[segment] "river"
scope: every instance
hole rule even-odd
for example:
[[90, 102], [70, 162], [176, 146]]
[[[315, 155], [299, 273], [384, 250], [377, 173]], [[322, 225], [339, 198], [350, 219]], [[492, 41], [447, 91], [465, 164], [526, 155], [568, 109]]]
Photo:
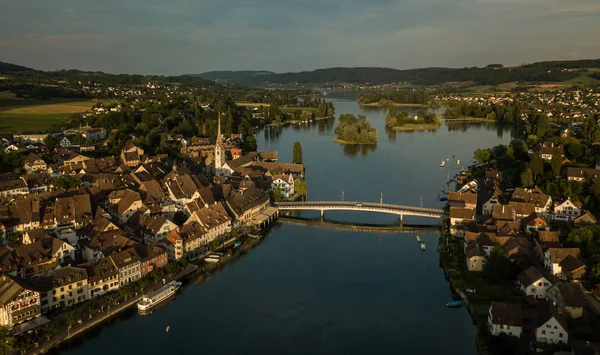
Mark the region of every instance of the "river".
[[[60, 354], [261, 354], [474, 354], [477, 329], [465, 309], [447, 309], [444, 304], [453, 298], [435, 250], [439, 233], [432, 231], [418, 233], [429, 248], [422, 253], [413, 233], [383, 234], [342, 230], [321, 229], [317, 226], [299, 226], [282, 223], [275, 226], [263, 242], [238, 261], [226, 266], [208, 281], [187, 283], [175, 300], [151, 315], [142, 317], [133, 310], [60, 348]], [[453, 127], [446, 125], [434, 132], [386, 132], [384, 125], [385, 112], [377, 108], [360, 108], [354, 97], [328, 96], [334, 102], [337, 115], [344, 113], [364, 114], [379, 133], [379, 144], [373, 148], [345, 147], [334, 143], [334, 122], [325, 121], [258, 132], [259, 150], [278, 150], [280, 162], [291, 161], [293, 142], [302, 142], [309, 200], [340, 200], [343, 196], [346, 201], [379, 201], [383, 192], [383, 202], [440, 207], [438, 192], [446, 186], [446, 178], [459, 172], [456, 158], [469, 165], [474, 149], [510, 142], [510, 130], [490, 124], [457, 124]], [[398, 217], [357, 212], [327, 212], [326, 219], [387, 224], [398, 223]], [[440, 221], [406, 217], [404, 223], [436, 223]], [[440, 169], [440, 161], [448, 159], [446, 168]], [[302, 216], [318, 218], [318, 211]], [[415, 114], [414, 108], [399, 108]]]

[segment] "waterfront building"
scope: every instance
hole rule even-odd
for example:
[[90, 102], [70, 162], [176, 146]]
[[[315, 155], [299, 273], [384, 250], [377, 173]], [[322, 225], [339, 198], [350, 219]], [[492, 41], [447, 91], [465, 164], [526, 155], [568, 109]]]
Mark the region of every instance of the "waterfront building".
[[283, 198], [289, 198], [295, 194], [294, 185], [294, 180], [292, 175], [287, 175], [277, 175], [273, 176], [273, 180], [271, 186], [272, 189], [279, 188], [281, 192]]
[[209, 243], [219, 236], [231, 232], [232, 221], [222, 202], [196, 210], [188, 219], [185, 224], [196, 222], [202, 226], [205, 230], [204, 237], [204, 243]]
[[551, 287], [547, 291], [547, 297], [549, 301], [556, 305], [559, 309], [564, 311], [570, 315], [574, 319], [582, 318], [583, 313], [583, 309], [585, 306], [585, 297], [580, 286], [572, 283], [558, 283]]
[[68, 266], [53, 270], [45, 274], [31, 277], [28, 281], [40, 292], [41, 302], [41, 312], [45, 313], [53, 309], [68, 307], [84, 301], [88, 298], [88, 275], [85, 269]]
[[182, 237], [177, 229], [170, 232], [165, 238], [159, 241], [159, 245], [160, 244], [165, 247], [167, 251], [169, 260], [179, 260], [184, 254], [184, 241]]
[[29, 283], [19, 278], [2, 274], [0, 277], [0, 326], [11, 327], [15, 325], [32, 319], [37, 317], [41, 314], [40, 303], [40, 293], [33, 288]]
[[473, 193], [450, 192], [448, 195], [448, 205], [452, 208], [475, 209], [477, 205], [477, 194]]
[[168, 254], [167, 250], [161, 247], [156, 244], [150, 245], [146, 245], [138, 244], [133, 247], [140, 258], [140, 269], [141, 277], [145, 276], [153, 271], [163, 267], [168, 263]]
[[133, 247], [124, 250], [110, 255], [111, 260], [118, 269], [119, 273], [119, 286], [121, 287], [136, 281], [141, 278], [141, 267], [140, 258]]
[[521, 305], [517, 304], [498, 302], [492, 302], [489, 310], [488, 321], [488, 325], [490, 332], [493, 336], [499, 336], [502, 334], [521, 338], [523, 323]]
[[238, 223], [245, 224], [250, 222], [254, 217], [258, 215], [269, 206], [270, 200], [268, 195], [254, 186], [250, 186], [246, 190], [237, 192], [227, 200], [226, 205], [228, 211], [235, 218]]
[[557, 344], [561, 343], [566, 344], [568, 343], [568, 327], [566, 317], [553, 305], [547, 302], [542, 302], [538, 308], [538, 312], [535, 324], [535, 330], [536, 340], [540, 343], [553, 344]]
[[517, 276], [517, 281], [520, 288], [527, 296], [531, 296], [536, 298], [545, 299], [547, 291], [553, 284], [542, 275], [535, 267], [531, 266]]
[[91, 299], [119, 289], [119, 282], [118, 277], [119, 275], [118, 270], [110, 258], [102, 258], [102, 259], [81, 264], [80, 267], [86, 269], [88, 276], [88, 298]]
[[470, 243], [466, 248], [466, 262], [468, 271], [479, 272], [483, 271], [483, 267], [486, 261], [486, 253], [479, 247], [478, 243]]
[[585, 271], [585, 264], [583, 264], [579, 258], [581, 253], [580, 248], [548, 248], [544, 254], [544, 264], [546, 269], [554, 275], [560, 275], [562, 274], [580, 277]]

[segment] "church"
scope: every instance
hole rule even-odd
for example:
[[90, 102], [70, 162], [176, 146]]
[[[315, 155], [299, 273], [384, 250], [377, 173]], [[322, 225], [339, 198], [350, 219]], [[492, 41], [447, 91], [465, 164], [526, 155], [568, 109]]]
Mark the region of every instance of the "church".
[[225, 149], [224, 144], [222, 139], [221, 126], [221, 114], [219, 111], [218, 116], [218, 129], [216, 142], [215, 146], [214, 167], [214, 171], [216, 176], [228, 174], [226, 169], [223, 169], [225, 162]]

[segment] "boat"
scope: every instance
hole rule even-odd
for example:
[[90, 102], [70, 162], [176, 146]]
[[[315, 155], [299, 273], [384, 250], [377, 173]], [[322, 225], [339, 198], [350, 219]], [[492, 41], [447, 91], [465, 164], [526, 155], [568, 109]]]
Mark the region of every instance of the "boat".
[[175, 294], [180, 287], [181, 287], [182, 283], [178, 281], [171, 281], [158, 289], [151, 292], [142, 297], [142, 299], [137, 303], [137, 307], [139, 312], [147, 312], [161, 303], [168, 299]]
[[458, 308], [462, 306], [462, 301], [451, 301], [446, 304], [447, 307], [452, 308]]
[[209, 263], [218, 263], [220, 259], [211, 257], [206, 257], [205, 259], [204, 257], [204, 262]]
[[445, 165], [445, 161], [441, 161], [440, 167], [444, 167]]
[[446, 201], [448, 200], [448, 197], [443, 196], [445, 197], [441, 197], [440, 196], [439, 201], [443, 201], [441, 202]]
[[417, 242], [421, 242], [421, 240], [419, 236], [416, 236], [416, 240]]
[[241, 242], [240, 241], [236, 241], [233, 246], [233, 248], [236, 248], [240, 246], [241, 244]]
[[420, 245], [420, 249], [423, 251], [427, 250], [426, 249], [426, 247], [424, 243], [421, 243]]
[[459, 158], [457, 161], [457, 165], [460, 165], [461, 161]]

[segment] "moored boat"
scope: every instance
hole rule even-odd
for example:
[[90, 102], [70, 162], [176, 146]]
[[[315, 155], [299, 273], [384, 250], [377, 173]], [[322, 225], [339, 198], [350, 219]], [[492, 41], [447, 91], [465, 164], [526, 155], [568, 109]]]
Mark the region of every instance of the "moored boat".
[[420, 249], [423, 251], [427, 250], [426, 249], [426, 247], [424, 243], [421, 243], [420, 245]]
[[142, 299], [138, 302], [137, 307], [139, 312], [147, 312], [161, 303], [168, 299], [175, 294], [180, 287], [181, 287], [182, 283], [178, 281], [171, 281], [158, 289], [151, 292], [142, 297]]
[[457, 308], [462, 306], [462, 301], [451, 301], [446, 304], [447, 307], [452, 308]]
[[420, 236], [416, 236], [416, 241], [420, 243], [421, 241]]
[[444, 167], [445, 165], [445, 161], [441, 161], [440, 167]]

